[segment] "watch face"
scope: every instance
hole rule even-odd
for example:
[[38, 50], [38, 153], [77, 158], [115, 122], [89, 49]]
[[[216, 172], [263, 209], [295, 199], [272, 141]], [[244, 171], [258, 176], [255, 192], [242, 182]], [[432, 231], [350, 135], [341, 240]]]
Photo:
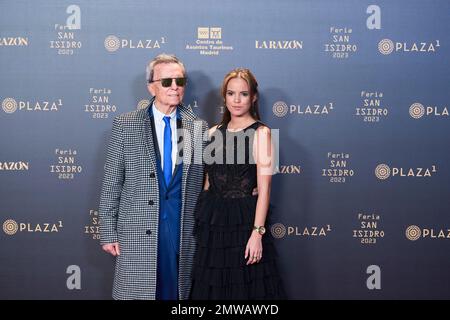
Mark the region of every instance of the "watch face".
[[259, 226], [259, 232], [262, 236], [266, 231], [265, 227], [261, 226], [260, 228]]

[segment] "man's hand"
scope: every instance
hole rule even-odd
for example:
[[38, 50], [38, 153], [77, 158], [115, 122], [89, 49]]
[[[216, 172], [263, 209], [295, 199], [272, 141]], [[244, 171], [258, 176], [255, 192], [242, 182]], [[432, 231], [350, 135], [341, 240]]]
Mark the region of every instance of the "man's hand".
[[108, 244], [103, 245], [102, 248], [105, 251], [110, 254], [114, 256], [116, 256], [120, 255], [119, 243], [117, 241], [116, 243]]

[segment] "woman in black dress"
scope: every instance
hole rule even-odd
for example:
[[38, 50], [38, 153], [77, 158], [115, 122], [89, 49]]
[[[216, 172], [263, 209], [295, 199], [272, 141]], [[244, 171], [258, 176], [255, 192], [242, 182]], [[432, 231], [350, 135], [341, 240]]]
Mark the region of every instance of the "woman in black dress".
[[225, 112], [221, 123], [210, 130], [210, 142], [205, 150], [205, 185], [197, 203], [195, 235], [197, 240], [197, 249], [194, 262], [191, 298], [204, 300], [215, 299], [232, 299], [245, 300], [278, 299], [285, 298], [275, 261], [275, 252], [270, 233], [264, 231], [269, 207], [271, 179], [273, 171], [271, 134], [269, 128], [261, 123], [258, 110], [258, 97], [257, 82], [250, 70], [238, 68], [225, 75], [221, 90], [225, 105]]

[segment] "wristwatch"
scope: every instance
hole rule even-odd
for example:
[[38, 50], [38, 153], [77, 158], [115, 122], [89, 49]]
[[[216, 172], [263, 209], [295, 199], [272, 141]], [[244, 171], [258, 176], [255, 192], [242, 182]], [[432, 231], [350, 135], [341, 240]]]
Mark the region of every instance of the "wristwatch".
[[260, 235], [264, 235], [266, 231], [265, 227], [263, 226], [255, 226], [254, 225], [253, 230], [256, 230]]

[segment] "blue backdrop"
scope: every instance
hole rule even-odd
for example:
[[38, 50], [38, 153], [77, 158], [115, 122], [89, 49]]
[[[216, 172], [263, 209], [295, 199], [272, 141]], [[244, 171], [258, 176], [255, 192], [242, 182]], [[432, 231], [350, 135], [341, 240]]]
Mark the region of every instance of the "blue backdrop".
[[117, 115], [146, 106], [150, 98], [146, 89], [145, 64], [158, 53], [174, 53], [186, 63], [189, 81], [184, 103], [212, 125], [220, 119], [222, 110], [219, 88], [224, 75], [235, 67], [250, 67], [259, 81], [262, 119], [271, 127], [280, 130], [280, 173], [274, 176], [272, 198], [275, 209], [269, 230], [275, 236], [283, 278], [290, 299], [373, 299], [450, 298], [450, 225], [449, 82], [449, 1], [367, 1], [363, 0], [217, 1], [9, 1], [0, 1], [0, 213], [3, 229], [0, 233], [0, 299], [110, 299], [113, 271], [113, 258], [100, 250], [98, 238], [98, 204], [107, 144], [113, 119]]

